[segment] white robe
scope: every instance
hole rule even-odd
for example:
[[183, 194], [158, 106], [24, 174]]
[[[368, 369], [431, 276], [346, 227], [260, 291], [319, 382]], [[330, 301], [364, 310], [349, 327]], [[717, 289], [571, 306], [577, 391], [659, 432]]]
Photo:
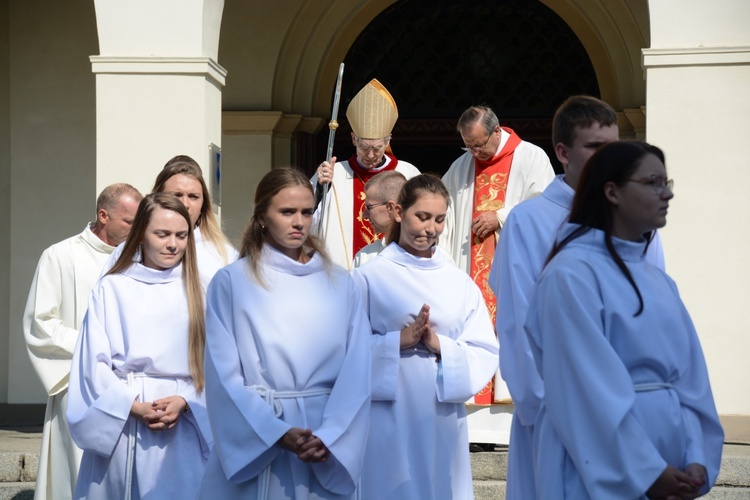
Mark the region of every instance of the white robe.
[[[103, 277], [93, 290], [72, 364], [67, 415], [73, 437], [84, 452], [75, 493], [76, 498], [101, 499], [125, 498], [127, 480], [132, 477], [132, 499], [195, 498], [212, 441], [203, 394], [196, 394], [188, 365], [188, 311], [181, 264], [161, 272], [136, 263], [123, 272]], [[154, 432], [130, 415], [132, 403], [152, 401], [172, 395], [183, 396], [192, 410], [182, 415], [174, 429]]]
[[[225, 244], [225, 249], [227, 256], [227, 261], [222, 258], [217, 248], [212, 242], [203, 239], [200, 227], [196, 225], [194, 232], [197, 265], [200, 277], [201, 286], [205, 294], [211, 280], [218, 270], [234, 262], [239, 258], [239, 254], [237, 250], [229, 244]], [[122, 253], [124, 246], [124, 242], [117, 246], [104, 267], [102, 275], [112, 268]], [[136, 257], [140, 258], [139, 253]]]
[[[348, 161], [335, 163], [332, 183], [335, 188], [335, 195], [333, 189], [329, 189], [323, 221], [319, 219], [321, 209], [320, 205], [315, 214], [314, 229], [322, 223], [324, 229], [322, 234], [328, 254], [333, 262], [346, 269], [351, 269], [353, 255], [353, 237], [352, 233], [354, 204], [353, 195], [354, 173]], [[399, 159], [395, 171], [399, 172], [409, 179], [421, 173], [414, 165]], [[382, 170], [392, 161], [388, 156], [384, 156], [386, 163], [375, 170]], [[318, 185], [317, 172], [311, 179], [314, 188]], [[358, 201], [364, 204], [364, 199]]]
[[[704, 493], [714, 484], [720, 468], [723, 436], [710, 387], [706, 365], [696, 331], [672, 281], [664, 272], [648, 262], [643, 255], [643, 243], [613, 239], [616, 249], [627, 266], [643, 297], [643, 312], [634, 317], [639, 305], [636, 293], [605, 248], [602, 231], [592, 230], [568, 244], [544, 269], [533, 292], [525, 326], [537, 368], [543, 377], [544, 395], [535, 424], [534, 445], [538, 499], [641, 498], [668, 464], [680, 469], [693, 462], [705, 465], [709, 477]], [[567, 224], [561, 234], [568, 234], [574, 225]]]
[[[473, 213], [475, 170], [475, 158], [467, 152], [456, 160], [442, 179], [451, 195], [451, 202], [446, 217], [445, 227], [440, 239], [440, 246], [446, 250], [460, 268], [469, 273], [471, 258], [471, 224]], [[553, 180], [554, 172], [546, 154], [541, 148], [522, 140], [514, 152], [506, 190], [504, 207], [496, 211], [500, 225], [496, 234], [497, 238], [509, 213], [514, 206], [541, 193]], [[500, 145], [497, 152], [499, 153], [509, 137], [508, 133], [502, 129]]]
[[[496, 370], [497, 344], [487, 309], [477, 286], [438, 249], [431, 258], [417, 258], [393, 242], [370, 262], [352, 272], [362, 289], [364, 303], [373, 331], [371, 339], [373, 394], [371, 422], [360, 491], [362, 499], [473, 499], [472, 477], [469, 456], [465, 401], [484, 386]], [[421, 344], [405, 350], [400, 350], [400, 331], [414, 320], [423, 304], [430, 305], [430, 324], [440, 338], [441, 361]]]
[[385, 238], [381, 238], [370, 244], [362, 248], [355, 256], [352, 263], [352, 268], [357, 268], [376, 257], [385, 247]]
[[[207, 300], [206, 395], [215, 443], [202, 483], [199, 497], [204, 499], [261, 498], [295, 498], [299, 500], [325, 498], [352, 498], [360, 475], [369, 419], [370, 397], [369, 342], [370, 328], [362, 311], [359, 291], [348, 274], [336, 265], [328, 271], [318, 253], [306, 265], [296, 262], [266, 245], [259, 263], [267, 289], [251, 278], [246, 258], [219, 271], [209, 287]], [[326, 462], [306, 464], [279, 445], [278, 441], [291, 427], [310, 428], [331, 452]]]
[[[553, 246], [558, 229], [563, 225], [569, 216], [575, 191], [564, 182], [564, 175], [559, 175], [539, 196], [520, 204], [512, 210], [505, 223], [496, 252], [488, 282], [497, 296], [498, 312], [496, 320], [496, 329], [500, 345], [500, 371], [513, 399], [514, 409], [509, 448], [506, 496], [507, 500], [523, 500], [535, 497], [535, 484], [532, 453], [533, 427], [543, 395], [543, 385], [535, 365], [527, 337], [523, 328], [533, 287], [543, 269], [547, 257]], [[649, 247], [647, 259], [659, 268], [664, 269], [664, 257], [661, 243], [658, 234]]]
[[91, 290], [98, 278], [104, 264], [114, 248], [108, 245], [95, 235], [88, 224], [82, 233], [53, 245], [45, 250], [40, 258], [31, 286], [23, 319], [24, 336], [31, 361], [48, 395], [35, 491], [35, 499], [53, 498], [58, 499], [72, 498], [82, 452], [72, 440], [65, 415], [70, 365], [80, 326], [86, 311]]

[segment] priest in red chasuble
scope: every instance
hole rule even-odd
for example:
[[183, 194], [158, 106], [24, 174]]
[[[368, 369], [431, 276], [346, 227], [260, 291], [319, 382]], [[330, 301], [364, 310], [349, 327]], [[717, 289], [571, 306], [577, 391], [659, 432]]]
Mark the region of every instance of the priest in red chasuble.
[[[496, 311], [496, 299], [487, 282], [499, 233], [508, 214], [514, 206], [541, 193], [554, 178], [554, 172], [547, 155], [542, 149], [521, 139], [512, 129], [500, 126], [497, 116], [489, 107], [473, 106], [466, 110], [460, 118], [457, 127], [465, 146], [465, 153], [454, 162], [443, 178], [451, 197], [444, 231], [439, 243], [453, 258], [459, 267], [467, 272], [481, 289], [494, 323]], [[509, 392], [501, 378], [497, 376], [473, 401], [478, 405], [491, 405], [495, 403], [510, 403]], [[471, 442], [503, 443], [509, 434], [510, 416], [501, 424], [508, 429], [499, 429], [486, 418], [487, 429], [472, 433], [472, 420], [469, 420]], [[496, 440], [485, 436], [499, 432], [504, 436]]]
[[[370, 178], [381, 172], [391, 170], [399, 171], [408, 179], [420, 173], [414, 165], [398, 159], [388, 151], [392, 130], [398, 117], [397, 105], [388, 90], [377, 80], [373, 79], [352, 99], [347, 109], [346, 115], [352, 130], [352, 142], [357, 151], [347, 160], [336, 163], [336, 157], [331, 158], [333, 164], [326, 162], [321, 163], [312, 179], [313, 184], [329, 190], [321, 226], [326, 248], [333, 262], [347, 269], [351, 269], [353, 258], [358, 251], [381, 237], [363, 217], [365, 198], [364, 185]], [[320, 216], [321, 207], [317, 208], [316, 221]]]

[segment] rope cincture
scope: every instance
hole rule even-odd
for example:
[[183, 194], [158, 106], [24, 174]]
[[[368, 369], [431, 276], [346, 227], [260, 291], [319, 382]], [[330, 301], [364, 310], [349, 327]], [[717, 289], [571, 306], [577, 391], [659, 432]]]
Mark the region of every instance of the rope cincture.
[[[267, 403], [272, 407], [274, 414], [277, 418], [281, 417], [284, 412], [279, 399], [293, 399], [328, 395], [332, 392], [330, 388], [326, 388], [312, 389], [300, 391], [277, 391], [262, 385], [254, 385], [250, 386], [245, 386], [246, 389], [253, 390]], [[259, 477], [257, 499], [260, 500], [267, 500], [269, 496], [271, 473], [271, 465], [269, 464], [263, 471]], [[305, 421], [304, 425], [307, 425]]]

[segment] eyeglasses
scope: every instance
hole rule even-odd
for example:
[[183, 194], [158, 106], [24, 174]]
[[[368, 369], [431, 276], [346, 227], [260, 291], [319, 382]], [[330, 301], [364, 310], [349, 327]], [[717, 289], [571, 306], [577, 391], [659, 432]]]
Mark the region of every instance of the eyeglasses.
[[627, 179], [628, 182], [635, 182], [647, 186], [649, 186], [653, 189], [655, 194], [660, 195], [667, 189], [671, 192], [673, 192], [674, 184], [674, 179], [665, 179], [667, 178], [656, 176], [658, 177], [651, 177], [639, 179]]
[[487, 138], [484, 142], [483, 144], [477, 146], [467, 147], [462, 147], [461, 149], [466, 152], [480, 152], [487, 144], [492, 136], [494, 132], [493, 130], [493, 133], [490, 133]]
[[357, 145], [356, 148], [359, 152], [366, 153], [364, 154], [371, 153], [377, 154], [380, 153], [384, 148], [384, 146], [363, 146]]
[[375, 208], [380, 206], [387, 205], [388, 202], [386, 200], [385, 202], [381, 202], [372, 204], [369, 204], [365, 203], [364, 207], [368, 212], [373, 210]]

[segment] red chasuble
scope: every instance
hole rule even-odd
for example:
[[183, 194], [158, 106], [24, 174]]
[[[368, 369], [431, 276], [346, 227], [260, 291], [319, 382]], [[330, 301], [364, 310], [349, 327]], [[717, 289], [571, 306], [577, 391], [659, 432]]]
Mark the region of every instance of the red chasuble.
[[375, 233], [371, 225], [363, 219], [363, 215], [365, 200], [364, 186], [367, 181], [379, 173], [387, 171], [395, 170], [398, 163], [398, 161], [394, 155], [385, 153], [391, 160], [385, 168], [368, 170], [362, 167], [357, 161], [356, 154], [351, 157], [348, 161], [349, 165], [353, 172], [353, 188], [352, 199], [353, 215], [352, 219], [353, 223], [352, 232], [352, 253], [350, 257], [352, 260], [357, 252], [367, 245], [383, 237], [382, 233]]
[[[486, 161], [475, 160], [475, 172], [473, 210], [472, 220], [482, 212], [489, 211], [495, 212], [504, 207], [506, 190], [514, 152], [521, 141], [520, 137], [511, 129], [502, 127], [510, 136], [501, 151], [491, 159]], [[494, 326], [497, 308], [496, 298], [487, 281], [495, 252], [496, 244], [496, 232], [481, 240], [472, 233], [471, 249], [470, 276], [480, 289], [490, 314]], [[491, 380], [474, 398], [474, 402], [478, 404], [493, 404], [493, 381]]]

